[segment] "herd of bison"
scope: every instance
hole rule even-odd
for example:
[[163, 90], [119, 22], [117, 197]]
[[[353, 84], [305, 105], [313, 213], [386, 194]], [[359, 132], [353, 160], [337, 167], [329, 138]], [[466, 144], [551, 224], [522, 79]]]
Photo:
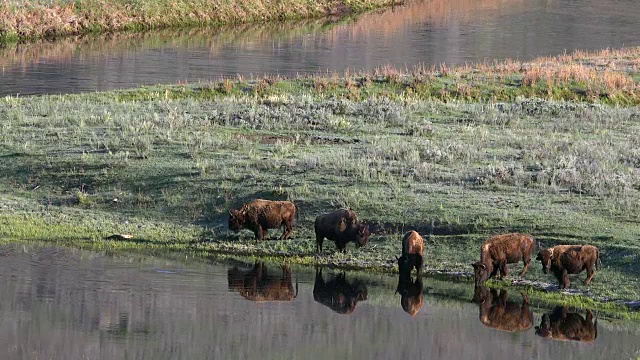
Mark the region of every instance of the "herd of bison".
[[[518, 276], [523, 276], [527, 271], [536, 242], [529, 234], [512, 233], [492, 236], [481, 245], [480, 259], [472, 264], [475, 277], [475, 288], [473, 301], [480, 305], [480, 322], [490, 327], [509, 331], [520, 331], [530, 328], [532, 321], [532, 314], [528, 307], [528, 299], [524, 293], [522, 305], [507, 301], [507, 292], [503, 289], [500, 294], [481, 285], [487, 280], [495, 276], [501, 278], [507, 275], [507, 264], [523, 261], [524, 267]], [[296, 205], [288, 201], [274, 201], [258, 199], [244, 204], [241, 208], [229, 210], [229, 228], [236, 232], [243, 228], [253, 231], [257, 240], [264, 240], [268, 229], [283, 227], [284, 231], [279, 239], [287, 239], [291, 234], [297, 211]], [[559, 245], [538, 251], [536, 259], [540, 261], [545, 274], [550, 271], [557, 279], [562, 290], [569, 286], [569, 274], [576, 274], [586, 270], [588, 274], [583, 284], [588, 285], [594, 275], [594, 269], [599, 269], [599, 249], [591, 245]], [[292, 286], [290, 269], [284, 265], [282, 276], [268, 276], [264, 263], [257, 263], [249, 272], [234, 268], [229, 271], [229, 287], [237, 291], [245, 298], [256, 301], [292, 300], [297, 294], [297, 283], [295, 294]], [[415, 315], [422, 306], [422, 289], [421, 270], [423, 266], [424, 240], [418, 232], [412, 230], [406, 233], [402, 240], [402, 252], [400, 257], [396, 257], [399, 273], [397, 291], [401, 296], [401, 307], [411, 315]], [[366, 246], [370, 234], [368, 226], [360, 220], [352, 209], [339, 209], [316, 217], [314, 227], [316, 238], [316, 252], [321, 253], [324, 239], [332, 240], [339, 251], [345, 252], [348, 243], [353, 242], [358, 247]], [[544, 315], [540, 326], [536, 326], [536, 334], [545, 337], [566, 340], [590, 341], [595, 340], [597, 319], [594, 323], [592, 313], [588, 310], [586, 319], [576, 313], [571, 313], [564, 307], [558, 307], [552, 313]], [[322, 270], [317, 270], [313, 293], [315, 300], [341, 314], [350, 314], [358, 302], [367, 298], [366, 286], [362, 282], [349, 283], [342, 274], [327, 282], [323, 279]], [[410, 275], [414, 267], [418, 273], [414, 281]]]

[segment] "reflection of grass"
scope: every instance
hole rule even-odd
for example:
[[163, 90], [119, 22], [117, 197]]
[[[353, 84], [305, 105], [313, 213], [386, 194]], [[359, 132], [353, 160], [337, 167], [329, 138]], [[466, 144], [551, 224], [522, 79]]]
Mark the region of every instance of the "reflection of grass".
[[[297, 264], [322, 264], [387, 272], [394, 269], [393, 256], [399, 253], [401, 233], [412, 227], [433, 235], [426, 241], [426, 265], [430, 272], [468, 272], [482, 241], [490, 234], [509, 231], [529, 231], [546, 246], [559, 243], [593, 243], [601, 248], [604, 266], [587, 289], [575, 277], [571, 285], [598, 298], [635, 299], [639, 290], [637, 260], [640, 255], [636, 242], [640, 231], [640, 153], [640, 114], [637, 107], [611, 107], [585, 102], [518, 98], [508, 103], [476, 103], [456, 101], [442, 102], [400, 91], [401, 81], [370, 75], [371, 84], [358, 87], [355, 80], [336, 77], [286, 80], [272, 78], [197, 86], [166, 86], [93, 94], [0, 99], [0, 168], [0, 238], [42, 240], [102, 251], [140, 251], [157, 254], [178, 253], [188, 256], [205, 256], [218, 253], [290, 259]], [[227, 210], [255, 197], [295, 200], [302, 215], [294, 231], [294, 240], [256, 243], [248, 232], [233, 236], [226, 228]], [[330, 243], [322, 257], [314, 257], [312, 223], [316, 215], [341, 206], [352, 206], [376, 231], [367, 247], [335, 255]], [[555, 282], [535, 265], [526, 278]], [[134, 240], [104, 241], [103, 237], [115, 233], [134, 234]], [[596, 54], [575, 54], [572, 61], [596, 61]], [[612, 58], [631, 62], [628, 52], [609, 52]], [[447, 82], [465, 78], [452, 68]], [[359, 88], [360, 94], [351, 96], [346, 87]], [[509, 87], [495, 85], [497, 94]]]
[[342, 15], [397, 4], [396, 0], [360, 0], [354, 1], [332, 0], [313, 1], [299, 0], [290, 0], [274, 2], [266, 0], [237, 0], [233, 1], [211, 0], [90, 0], [77, 1], [65, 0], [42, 1], [11, 0], [0, 2], [0, 13], [7, 15], [0, 18], [0, 43], [29, 40], [67, 35], [94, 33], [110, 31], [133, 30], [137, 31], [154, 28], [180, 27], [250, 23], [321, 17], [329, 15]]

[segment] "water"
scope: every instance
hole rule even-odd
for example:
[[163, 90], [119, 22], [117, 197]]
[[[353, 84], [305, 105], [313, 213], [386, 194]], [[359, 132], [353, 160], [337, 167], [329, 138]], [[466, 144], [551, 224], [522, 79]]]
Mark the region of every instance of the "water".
[[[401, 306], [401, 295], [396, 293], [396, 278], [387, 275], [343, 274], [325, 268], [320, 275], [309, 268], [294, 268], [289, 272], [277, 265], [190, 261], [181, 262], [136, 256], [107, 256], [96, 253], [46, 246], [3, 245], [0, 250], [0, 357], [6, 359], [332, 359], [340, 358], [359, 359], [421, 358], [440, 359], [634, 359], [640, 352], [640, 327], [635, 323], [608, 322], [601, 313], [597, 325], [597, 337], [594, 342], [560, 341], [542, 338], [535, 334], [544, 314], [552, 311], [531, 305], [523, 310], [523, 299], [514, 293], [503, 303], [489, 297], [499, 295], [478, 291], [474, 296], [481, 305], [470, 302], [475, 293], [469, 284], [448, 284], [428, 278], [410, 303], [419, 304], [418, 294], [422, 294], [422, 304], [412, 318]], [[512, 317], [531, 310], [533, 315], [522, 331], [508, 332], [486, 326], [480, 320]], [[566, 318], [585, 322], [586, 310], [572, 310]]]
[[418, 63], [451, 65], [511, 58], [525, 60], [540, 56], [555, 55], [576, 49], [589, 50], [640, 45], [640, 3], [636, 0], [429, 0], [425, 1], [408, 1], [407, 5], [364, 15], [345, 23], [328, 20], [318, 20], [296, 23], [244, 26], [214, 30], [161, 31], [144, 34], [116, 34], [97, 38], [67, 39], [52, 43], [29, 44], [0, 50], [0, 95], [21, 94], [65, 93], [135, 87], [141, 84], [205, 81], [223, 76], [277, 74], [288, 76], [329, 71], [372, 70], [386, 64], [410, 68]]

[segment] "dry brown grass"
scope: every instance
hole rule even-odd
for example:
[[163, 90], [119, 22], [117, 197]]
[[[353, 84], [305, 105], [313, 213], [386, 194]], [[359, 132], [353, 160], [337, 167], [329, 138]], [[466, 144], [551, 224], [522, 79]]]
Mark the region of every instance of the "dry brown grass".
[[295, 0], [285, 0], [274, 2], [270, 0], [137, 0], [84, 0], [80, 2], [68, 0], [37, 1], [17, 0], [0, 0], [0, 14], [8, 14], [0, 18], [0, 41], [25, 40], [37, 38], [105, 31], [115, 31], [131, 29], [155, 28], [209, 24], [218, 25], [276, 20], [308, 18], [357, 12], [398, 3], [398, 0], [323, 0], [317, 1]]

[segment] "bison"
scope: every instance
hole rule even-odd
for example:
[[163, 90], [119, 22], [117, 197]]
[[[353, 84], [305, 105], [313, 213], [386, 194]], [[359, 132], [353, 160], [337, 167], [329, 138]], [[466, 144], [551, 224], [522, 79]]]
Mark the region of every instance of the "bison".
[[259, 302], [268, 301], [290, 301], [297, 297], [298, 289], [298, 283], [294, 292], [290, 267], [287, 265], [282, 265], [282, 276], [269, 274], [266, 266], [264, 262], [256, 262], [250, 270], [241, 270], [236, 267], [228, 269], [228, 288], [237, 292], [246, 299]]
[[488, 327], [503, 331], [514, 332], [527, 330], [532, 326], [533, 320], [533, 314], [529, 307], [529, 299], [525, 293], [521, 293], [523, 300], [521, 305], [515, 302], [508, 301], [508, 294], [506, 290], [501, 290], [499, 296], [496, 289], [489, 289], [478, 284], [474, 289], [474, 296], [472, 301], [479, 304], [479, 316], [481, 323]]
[[367, 244], [369, 235], [370, 235], [368, 226], [358, 221], [356, 213], [350, 209], [339, 209], [334, 211], [317, 217], [314, 225], [316, 237], [316, 249], [318, 253], [322, 252], [322, 246], [324, 238], [335, 242], [337, 249], [342, 252], [346, 252], [346, 246], [348, 242], [354, 242], [358, 248]]
[[406, 274], [400, 273], [396, 291], [401, 295], [401, 306], [403, 310], [413, 317], [421, 308], [423, 304], [423, 292], [422, 294], [423, 287], [422, 280], [419, 276], [413, 281], [410, 276], [410, 274]]
[[400, 274], [410, 274], [413, 268], [415, 268], [419, 278], [423, 264], [423, 254], [424, 242], [422, 237], [415, 231], [411, 230], [405, 234], [403, 239], [402, 254], [401, 258], [397, 258], [399, 270]]
[[583, 285], [588, 285], [595, 274], [594, 269], [599, 270], [600, 257], [598, 248], [591, 245], [559, 245], [538, 252], [536, 260], [540, 260], [545, 274], [551, 271], [559, 281], [560, 288], [564, 289], [570, 285], [568, 274], [577, 274], [587, 269], [587, 276]]
[[313, 291], [313, 296], [315, 301], [328, 307], [332, 310], [340, 314], [351, 314], [354, 310], [358, 301], [363, 301], [367, 299], [367, 288], [365, 284], [358, 280], [351, 282], [347, 281], [344, 273], [339, 274], [329, 281], [325, 282], [322, 273], [322, 268], [318, 268], [316, 273]]
[[554, 309], [552, 313], [543, 315], [540, 325], [535, 327], [535, 331], [536, 335], [549, 339], [565, 341], [593, 342], [597, 337], [597, 315], [595, 318], [590, 310], [586, 310], [586, 320], [579, 313], [569, 313], [567, 306], [559, 306]]
[[293, 219], [296, 215], [297, 209], [293, 203], [288, 201], [274, 201], [259, 199], [244, 204], [240, 209], [231, 209], [229, 212], [229, 229], [237, 233], [242, 227], [253, 231], [257, 240], [263, 240], [269, 228], [275, 228], [284, 227], [284, 231], [280, 238], [282, 240], [288, 238], [292, 231]]
[[527, 271], [531, 258], [531, 254], [535, 245], [535, 241], [529, 234], [512, 233], [510, 234], [503, 234], [494, 236], [485, 241], [481, 248], [480, 260], [473, 264], [475, 279], [475, 285], [479, 285], [500, 272], [501, 274], [500, 278], [507, 275], [507, 264], [514, 263], [523, 260], [524, 266], [518, 276], [523, 276]]

